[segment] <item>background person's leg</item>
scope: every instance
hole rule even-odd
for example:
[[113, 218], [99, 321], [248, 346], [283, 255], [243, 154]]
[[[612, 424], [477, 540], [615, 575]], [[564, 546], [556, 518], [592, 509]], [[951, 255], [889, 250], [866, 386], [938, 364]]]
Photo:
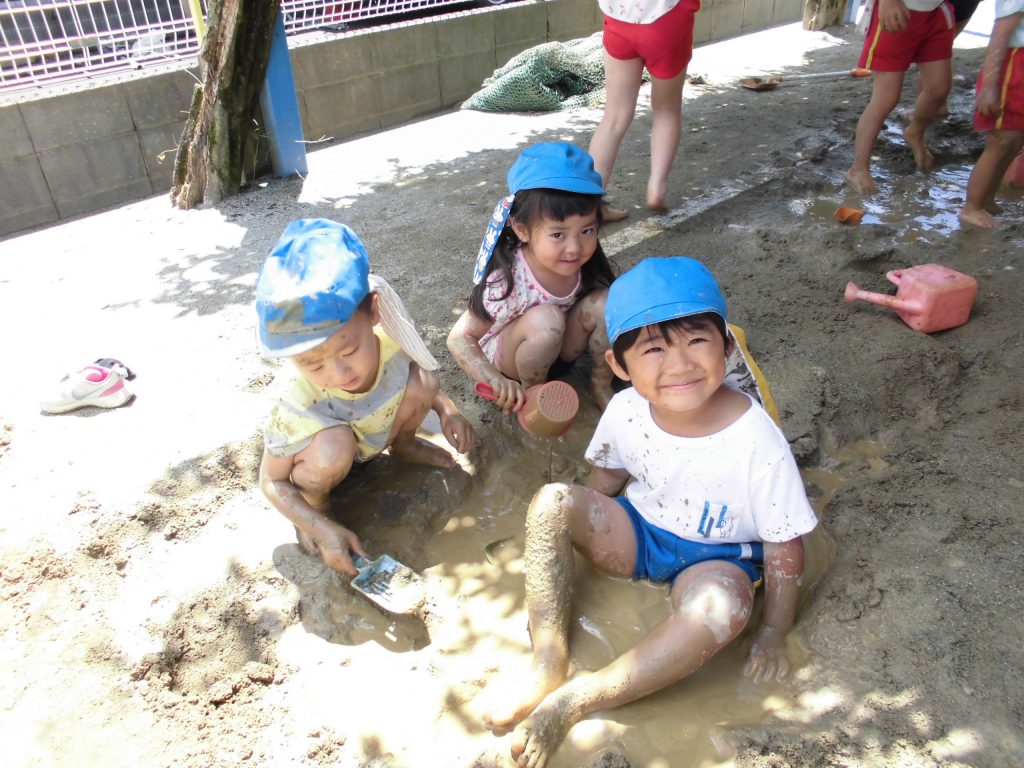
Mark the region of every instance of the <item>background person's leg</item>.
[[681, 132], [681, 111], [682, 93], [686, 76], [685, 69], [674, 78], [667, 80], [653, 79], [651, 96], [652, 124], [650, 141], [651, 153], [651, 169], [646, 192], [647, 207], [656, 212], [665, 212], [667, 208], [665, 201], [668, 177], [678, 150]]
[[[606, 190], [610, 183], [620, 145], [634, 117], [638, 93], [642, 83], [643, 63], [641, 59], [618, 60], [606, 52], [604, 56], [606, 79], [606, 96], [603, 116], [591, 140], [589, 151], [594, 160], [595, 169], [602, 177]], [[624, 211], [615, 216], [614, 209], [605, 208], [605, 221], [614, 221], [626, 217]]]

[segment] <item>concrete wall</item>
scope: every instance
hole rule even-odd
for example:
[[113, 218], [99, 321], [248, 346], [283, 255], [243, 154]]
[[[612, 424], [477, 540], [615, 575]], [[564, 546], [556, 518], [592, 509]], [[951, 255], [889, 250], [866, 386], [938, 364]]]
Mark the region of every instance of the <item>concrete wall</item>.
[[[311, 142], [326, 136], [336, 140], [387, 127], [455, 106], [478, 89], [485, 78], [519, 52], [545, 41], [582, 38], [600, 29], [601, 15], [595, 0], [543, 0], [450, 15], [441, 20], [404, 23], [372, 31], [306, 35], [289, 41], [305, 136]], [[173, 69], [107, 79], [100, 84], [80, 85], [44, 93], [22, 92], [0, 98], [0, 236], [146, 197], [169, 189], [174, 153], [196, 80], [194, 71]], [[802, 0], [706, 0], [696, 20], [695, 45], [801, 19]]]

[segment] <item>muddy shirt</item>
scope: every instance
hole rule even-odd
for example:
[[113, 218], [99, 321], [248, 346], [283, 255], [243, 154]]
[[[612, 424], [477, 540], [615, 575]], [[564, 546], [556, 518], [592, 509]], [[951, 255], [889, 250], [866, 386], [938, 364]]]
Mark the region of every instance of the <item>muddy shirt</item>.
[[358, 444], [357, 460], [365, 461], [386, 449], [391, 428], [406, 388], [411, 360], [390, 337], [377, 326], [373, 329], [380, 345], [380, 358], [377, 377], [367, 393], [357, 394], [343, 390], [319, 387], [312, 384], [296, 371], [295, 377], [276, 400], [265, 429], [265, 447], [273, 456], [292, 456], [308, 446], [317, 432], [332, 426], [347, 425], [352, 429]]
[[506, 291], [506, 284], [501, 272], [497, 270], [489, 277], [483, 300], [484, 307], [493, 319], [492, 325], [480, 339], [480, 346], [489, 361], [497, 367], [500, 350], [500, 337], [503, 330], [516, 319], [535, 306], [543, 304], [555, 304], [565, 313], [578, 301], [581, 282], [580, 277], [568, 295], [560, 297], [548, 292], [536, 278], [520, 248], [516, 250], [515, 263], [512, 271], [513, 283], [511, 292], [504, 299], [500, 298]]
[[732, 424], [714, 435], [694, 438], [671, 435], [657, 426], [650, 412], [650, 404], [631, 387], [615, 395], [600, 420], [585, 457], [596, 467], [625, 470], [631, 475], [623, 493], [645, 520], [682, 538], [705, 543], [783, 542], [813, 530], [817, 523], [786, 438], [763, 409], [755, 403]]

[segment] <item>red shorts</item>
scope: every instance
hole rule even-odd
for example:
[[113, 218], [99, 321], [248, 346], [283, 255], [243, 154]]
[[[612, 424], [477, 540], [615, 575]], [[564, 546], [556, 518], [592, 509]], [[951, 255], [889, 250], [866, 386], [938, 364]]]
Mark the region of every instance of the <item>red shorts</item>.
[[881, 72], [902, 72], [907, 70], [911, 64], [952, 59], [952, 45], [955, 34], [955, 23], [953, 11], [949, 3], [944, 3], [934, 10], [927, 12], [910, 11], [906, 28], [899, 32], [886, 32], [880, 28], [878, 18], [878, 2], [873, 5], [872, 16], [859, 61], [858, 66]]
[[[1000, 77], [1000, 96], [1001, 114], [995, 117], [982, 115], [975, 111], [974, 116], [974, 130], [979, 131], [1004, 130], [1024, 130], [1024, 48], [1009, 48]], [[977, 81], [977, 89], [981, 86], [981, 74]]]
[[673, 9], [650, 24], [635, 24], [624, 22], [605, 16], [603, 30], [603, 45], [608, 54], [618, 60], [642, 59], [647, 69], [653, 77], [666, 80], [674, 78], [685, 70], [692, 57], [694, 17], [700, 6], [700, 0], [681, 0]]

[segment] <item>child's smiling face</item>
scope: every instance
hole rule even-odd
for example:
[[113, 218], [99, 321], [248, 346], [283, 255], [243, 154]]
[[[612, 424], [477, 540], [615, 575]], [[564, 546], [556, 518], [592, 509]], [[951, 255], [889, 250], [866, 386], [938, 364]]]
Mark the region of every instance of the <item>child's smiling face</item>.
[[375, 295], [369, 309], [359, 308], [338, 331], [317, 347], [291, 358], [293, 362], [307, 380], [314, 385], [326, 388], [338, 389], [357, 394], [366, 393], [372, 386], [378, 373], [380, 354], [379, 345], [373, 329], [378, 320], [377, 300]]
[[656, 325], [647, 326], [642, 329], [634, 344], [623, 352], [624, 368], [619, 365], [610, 350], [606, 356], [617, 376], [630, 381], [638, 393], [652, 404], [655, 413], [697, 415], [722, 385], [726, 370], [726, 341], [712, 320], [703, 318], [689, 328], [679, 326], [670, 330], [663, 330]]
[[525, 226], [515, 221], [511, 222], [514, 232], [523, 245], [523, 252], [535, 276], [543, 283], [554, 282], [555, 291], [562, 287], [558, 283], [568, 278], [574, 278], [595, 253], [598, 245], [598, 215], [596, 207], [592, 214], [572, 215], [562, 220], [544, 217], [532, 226]]

